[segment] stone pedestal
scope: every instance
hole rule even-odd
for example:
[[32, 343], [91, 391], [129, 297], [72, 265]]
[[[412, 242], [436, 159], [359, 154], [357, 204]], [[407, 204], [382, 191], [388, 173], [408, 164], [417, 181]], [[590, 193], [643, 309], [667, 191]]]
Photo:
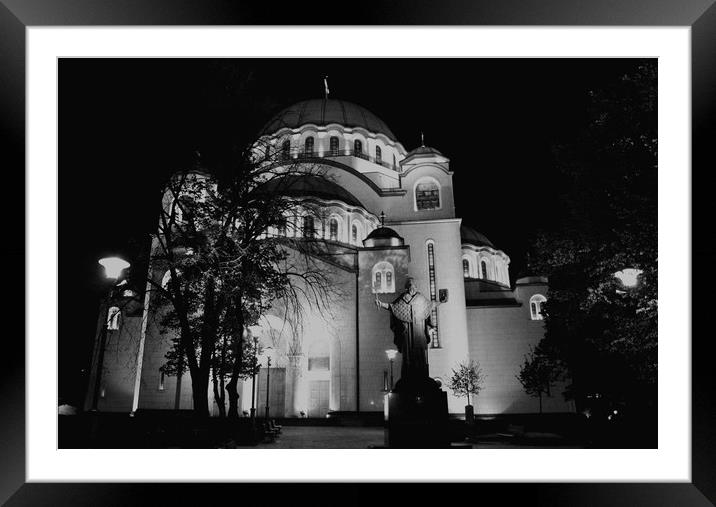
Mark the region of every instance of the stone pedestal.
[[389, 448], [450, 448], [448, 424], [447, 394], [438, 388], [428, 388], [419, 390], [409, 389], [402, 389], [385, 394], [384, 403], [385, 429], [385, 446]]

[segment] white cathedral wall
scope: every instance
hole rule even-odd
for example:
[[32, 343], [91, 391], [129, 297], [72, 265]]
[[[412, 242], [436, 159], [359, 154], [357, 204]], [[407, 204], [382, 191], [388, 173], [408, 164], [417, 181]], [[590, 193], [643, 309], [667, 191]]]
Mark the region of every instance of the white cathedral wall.
[[[266, 355], [271, 354], [272, 365], [286, 369], [285, 407], [284, 411], [285, 417], [297, 417], [302, 410], [309, 414], [311, 382], [329, 381], [328, 410], [355, 410], [355, 324], [356, 320], [355, 301], [355, 274], [315, 258], [314, 268], [323, 271], [331, 281], [331, 293], [327, 294], [328, 309], [324, 309], [309, 305], [303, 300], [304, 317], [301, 326], [289, 318], [289, 325], [294, 326], [301, 339], [301, 355], [291, 358], [288, 349], [289, 333], [281, 337], [278, 344], [272, 343], [267, 334], [256, 331], [264, 351], [260, 358], [261, 364], [266, 364]], [[329, 357], [329, 370], [308, 370], [309, 357], [325, 357]], [[282, 309], [277, 306], [270, 313], [269, 318], [279, 323], [272, 326], [281, 327], [285, 315]], [[305, 263], [299, 255], [293, 255], [291, 262], [295, 263], [299, 272]], [[352, 254], [344, 254], [344, 263], [352, 267], [354, 262]], [[244, 398], [250, 402], [250, 384], [244, 389]], [[266, 322], [260, 322], [256, 327], [266, 327]], [[307, 290], [303, 283], [297, 282], [300, 288]], [[269, 351], [268, 346], [274, 347]]]
[[[522, 306], [511, 306], [471, 307], [467, 309], [470, 358], [479, 362], [486, 377], [482, 392], [473, 400], [476, 414], [486, 414], [535, 413], [539, 411], [539, 399], [527, 396], [517, 377], [521, 366], [532, 345], [536, 346], [544, 335], [544, 321], [531, 319], [528, 301], [532, 294], [539, 293], [546, 294], [547, 287], [543, 285], [518, 286], [515, 291], [516, 298]], [[543, 412], [574, 412], [573, 404], [564, 400], [562, 395], [565, 385], [561, 383], [553, 387], [552, 396], [543, 398]]]
[[[340, 168], [324, 166], [325, 174], [328, 178], [345, 189], [358, 199], [366, 210], [378, 216], [384, 211], [387, 222], [417, 220], [430, 220], [450, 218], [454, 218], [454, 203], [452, 187], [452, 175], [433, 164], [424, 164], [413, 169], [404, 177], [400, 181], [401, 188], [406, 192], [401, 196], [381, 196], [358, 176]], [[440, 185], [440, 210], [416, 210], [414, 190], [415, 184], [421, 179], [427, 177], [434, 178]], [[366, 172], [365, 176], [384, 189], [397, 189], [397, 180], [393, 180], [392, 175], [397, 174], [387, 169], [383, 168], [364, 160], [350, 157], [351, 166], [362, 172]]]
[[[437, 289], [448, 289], [448, 302], [440, 305], [438, 309], [438, 324], [441, 349], [429, 349], [429, 364], [431, 377], [440, 379], [444, 387], [452, 370], [458, 363], [468, 359], [468, 351], [464, 286], [461, 259], [460, 219], [430, 221], [404, 222], [390, 225], [405, 239], [405, 243], [410, 246], [411, 261], [409, 267], [409, 275], [416, 280], [419, 291], [429, 298], [429, 280], [426, 244], [428, 240], [434, 240], [436, 279]], [[443, 387], [448, 393], [448, 404], [450, 413], [464, 413], [464, 401], [454, 397], [447, 388]]]
[[[359, 282], [359, 320], [360, 344], [359, 349], [360, 367], [360, 411], [382, 412], [384, 396], [384, 372], [389, 371], [390, 364], [385, 350], [396, 349], [393, 333], [390, 328], [390, 315], [388, 311], [376, 308], [373, 290], [373, 266], [379, 262], [389, 262], [393, 266], [395, 281], [395, 292], [377, 294], [382, 302], [389, 303], [396, 299], [401, 292], [406, 280], [409, 267], [409, 250], [404, 247], [380, 248], [362, 250], [359, 254], [360, 277]], [[400, 379], [400, 354], [394, 363], [394, 381]]]
[[[342, 187], [354, 196], [364, 207], [368, 211], [376, 215], [380, 215], [381, 211], [385, 211], [386, 215], [390, 220], [389, 207], [403, 199], [402, 197], [382, 197], [368, 184], [358, 176], [343, 169], [327, 166], [323, 166], [325, 171], [325, 175], [328, 179]], [[363, 163], [367, 164], [369, 163], [360, 159], [355, 159]]]
[[[107, 330], [103, 363], [100, 394], [97, 405], [98, 410], [104, 412], [130, 412], [132, 407], [133, 392], [136, 370], [135, 366], [138, 348], [141, 318], [122, 315], [119, 330]], [[94, 376], [88, 386], [88, 407], [91, 406], [91, 400], [94, 393]]]
[[[162, 383], [160, 369], [165, 363], [165, 355], [171, 346], [172, 332], [162, 333], [160, 329], [160, 318], [157, 309], [150, 307], [150, 318], [147, 324], [144, 355], [138, 404], [138, 409], [174, 409], [175, 407], [178, 378], [172, 375], [165, 375]], [[181, 378], [181, 391], [178, 409], [191, 410], [193, 406], [190, 375], [187, 371]]]
[[[401, 186], [407, 192], [401, 199], [391, 200], [389, 210], [385, 211], [389, 221], [431, 220], [453, 218], [455, 214], [452, 181], [452, 175], [446, 172], [435, 164], [424, 163], [411, 169], [401, 180]], [[417, 210], [415, 199], [415, 184], [425, 177], [437, 180], [440, 186], [440, 208], [435, 210]], [[458, 252], [461, 246], [458, 245]]]
[[[370, 171], [367, 171], [363, 174], [381, 188], [384, 189], [399, 189], [399, 181], [397, 175], [394, 171], [373, 165], [370, 169]], [[385, 174], [388, 170], [391, 174]], [[377, 170], [382, 168], [382, 171]]]
[[[438, 321], [442, 349], [430, 349], [431, 375], [445, 381], [452, 368], [467, 357], [467, 337], [459, 227], [460, 219], [440, 220], [433, 219], [453, 216], [452, 176], [435, 165], [424, 165], [413, 169], [403, 182], [403, 188], [408, 192], [403, 196], [380, 197], [365, 181], [341, 169], [330, 168], [329, 172], [336, 181], [359, 199], [369, 211], [377, 215], [384, 210], [390, 222], [403, 219], [432, 219], [415, 222], [402, 221], [394, 226], [410, 246], [412, 258], [408, 270], [418, 283], [421, 292], [429, 296], [427, 264], [426, 241], [431, 238], [435, 243], [436, 277], [438, 289], [449, 289], [449, 301], [438, 309]], [[334, 300], [335, 316], [331, 321], [331, 330], [321, 334], [314, 329], [308, 332], [313, 335], [326, 334], [330, 342], [330, 410], [355, 410], [356, 393], [355, 294], [349, 290], [344, 296]], [[164, 363], [164, 355], [170, 344], [170, 336], [159, 332], [156, 315], [152, 308], [153, 318], [148, 322], [138, 408], [174, 408], [176, 377], [165, 376], [161, 390], [159, 369]], [[380, 410], [379, 390], [382, 386], [382, 372], [386, 367], [385, 348], [393, 348], [387, 315], [377, 314], [373, 318], [377, 327], [372, 324], [361, 327], [361, 341], [373, 340], [374, 347], [367, 353], [373, 363], [364, 359], [361, 364], [361, 410]], [[439, 211], [415, 211], [414, 182], [427, 175], [436, 178], [441, 186], [441, 206]], [[384, 174], [385, 168], [372, 169], [362, 159], [353, 159], [359, 169], [379, 175], [378, 182], [390, 187], [392, 179]], [[186, 374], [183, 379], [180, 408], [190, 409], [192, 405], [190, 376]], [[355, 290], [355, 276], [325, 264], [340, 283]], [[462, 402], [449, 395], [450, 412], [462, 412]], [[380, 344], [368, 335], [382, 323], [386, 332], [378, 332]], [[293, 409], [305, 403], [304, 394], [298, 393]], [[349, 233], [349, 221], [345, 219], [342, 234], [345, 238]], [[400, 360], [395, 361], [395, 379], [399, 378]], [[244, 401], [250, 385], [245, 381], [243, 387]], [[303, 366], [301, 370], [307, 380], [310, 376]], [[215, 408], [211, 393], [210, 406]], [[396, 288], [398, 294], [402, 288], [402, 284]], [[362, 356], [366, 351], [365, 346], [361, 351]]]

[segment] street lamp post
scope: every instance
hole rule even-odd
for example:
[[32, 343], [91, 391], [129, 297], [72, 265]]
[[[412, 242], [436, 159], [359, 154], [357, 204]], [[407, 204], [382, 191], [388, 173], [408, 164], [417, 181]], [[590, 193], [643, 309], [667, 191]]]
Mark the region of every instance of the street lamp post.
[[390, 391], [392, 391], [394, 385], [393, 374], [393, 362], [397, 354], [397, 350], [393, 349], [388, 349], [387, 351], [386, 349], [386, 354], [389, 360], [390, 364]]
[[255, 386], [256, 374], [257, 358], [258, 336], [253, 336], [254, 346], [254, 352], [252, 374], [252, 397], [251, 402], [250, 417], [255, 420], [255, 411], [256, 413], [255, 404]]
[[118, 279], [124, 269], [128, 268], [131, 265], [126, 261], [117, 257], [101, 258], [98, 263], [104, 267], [105, 271], [105, 277], [109, 280], [113, 282], [105, 297], [104, 310], [102, 314], [100, 338], [99, 343], [95, 379], [95, 383], [91, 411], [98, 411], [98, 400], [100, 396], [105, 348], [106, 344], [109, 313], [109, 306], [116, 280]]
[[270, 383], [270, 375], [271, 359], [270, 355], [267, 359], [267, 372], [266, 393], [266, 397], [265, 418], [267, 422], [269, 418], [269, 405]]

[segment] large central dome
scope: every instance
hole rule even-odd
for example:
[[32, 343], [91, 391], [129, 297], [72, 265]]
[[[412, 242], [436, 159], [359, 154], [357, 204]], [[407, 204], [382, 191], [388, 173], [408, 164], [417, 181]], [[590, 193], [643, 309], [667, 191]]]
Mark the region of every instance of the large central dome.
[[334, 99], [312, 99], [302, 101], [284, 109], [273, 117], [262, 129], [261, 135], [270, 134], [275, 132], [282, 128], [296, 128], [306, 124], [314, 124], [318, 126], [324, 126], [334, 123], [347, 127], [361, 127], [373, 133], [381, 133], [396, 142], [396, 137], [384, 122], [371, 112], [359, 105], [346, 101]]

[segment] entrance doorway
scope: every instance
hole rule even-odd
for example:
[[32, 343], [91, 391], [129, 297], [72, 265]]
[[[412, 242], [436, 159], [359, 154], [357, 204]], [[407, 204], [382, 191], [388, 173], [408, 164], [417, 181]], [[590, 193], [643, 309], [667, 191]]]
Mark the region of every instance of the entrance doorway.
[[330, 380], [312, 380], [310, 382], [309, 407], [307, 416], [313, 418], [322, 418], [327, 415], [329, 408], [329, 392]]

